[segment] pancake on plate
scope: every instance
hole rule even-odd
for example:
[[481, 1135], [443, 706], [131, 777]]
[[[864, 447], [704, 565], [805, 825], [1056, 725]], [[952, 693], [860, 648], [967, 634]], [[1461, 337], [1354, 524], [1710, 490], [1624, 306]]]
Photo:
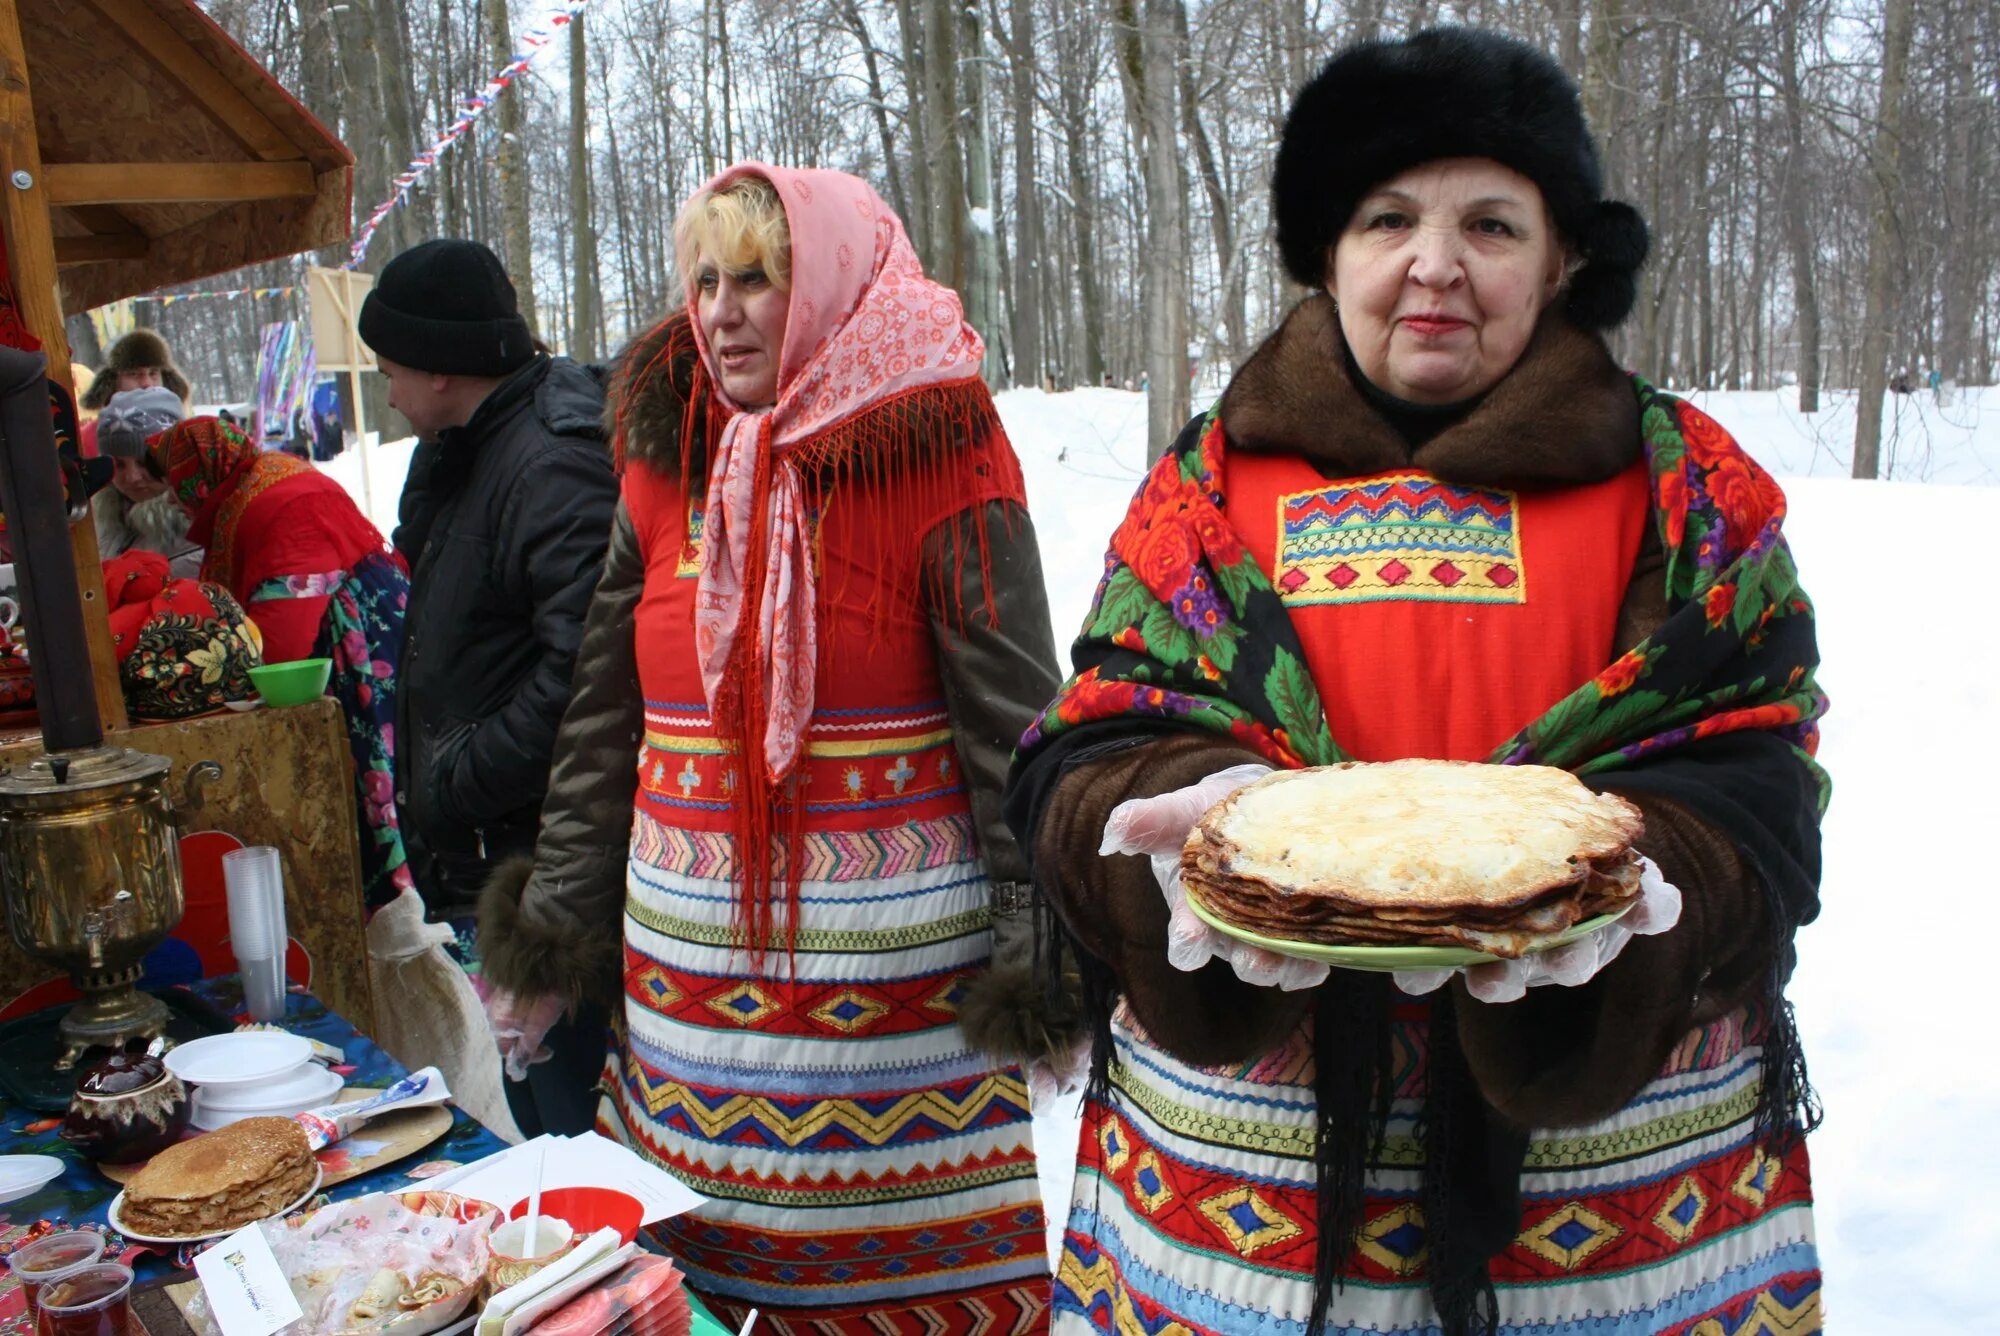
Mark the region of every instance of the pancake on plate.
[[190, 1237], [225, 1231], [280, 1213], [300, 1198], [314, 1183], [316, 1164], [303, 1129], [290, 1118], [256, 1116], [171, 1147], [154, 1157], [126, 1186], [121, 1216], [133, 1230], [160, 1237]]
[[1631, 846], [1644, 829], [1638, 808], [1614, 795], [1596, 793], [1561, 769], [1408, 759], [1278, 772], [1237, 791], [1209, 811], [1190, 834], [1181, 859], [1186, 893], [1217, 918], [1262, 936], [1308, 943], [1463, 947], [1500, 957], [1516, 958], [1582, 921], [1629, 906], [1639, 893], [1639, 858]]

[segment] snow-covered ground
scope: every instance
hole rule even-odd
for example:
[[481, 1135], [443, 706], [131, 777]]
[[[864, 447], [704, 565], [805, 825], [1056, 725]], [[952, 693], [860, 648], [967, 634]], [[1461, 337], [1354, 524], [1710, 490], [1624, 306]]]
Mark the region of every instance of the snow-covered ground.
[[[1973, 853], [1972, 835], [1993, 820], [2000, 743], [2000, 613], [1982, 574], [1994, 565], [1984, 531], [2000, 498], [2000, 393], [1988, 388], [1939, 407], [1928, 394], [1890, 397], [1884, 451], [1902, 482], [1860, 483], [1846, 479], [1853, 398], [1835, 395], [1822, 413], [1801, 419], [1793, 395], [1724, 392], [1694, 396], [1784, 482], [1792, 503], [1789, 534], [1818, 612], [1824, 684], [1832, 698], [1821, 754], [1837, 786], [1825, 828], [1824, 913], [1800, 935], [1800, 966], [1792, 991], [1827, 1121], [1811, 1142], [1829, 1317], [1837, 1330], [1858, 1334], [1998, 1330], [1986, 1267], [2000, 1254], [2000, 1157], [1992, 1134], [2000, 1113], [2000, 1065], [1993, 1060], [2000, 1010], [1985, 970], [2000, 933], [2000, 874]], [[1060, 644], [1080, 624], [1100, 569], [1104, 546], [1144, 468], [1144, 396], [1089, 388], [1065, 394], [1009, 391], [999, 403], [1026, 474]], [[1037, 1120], [1045, 1189], [1059, 1228], [1074, 1150], [1075, 1124], [1059, 1109]], [[370, 451], [372, 512], [387, 530], [411, 445], [393, 441]], [[358, 498], [361, 475], [352, 451], [329, 467]]]

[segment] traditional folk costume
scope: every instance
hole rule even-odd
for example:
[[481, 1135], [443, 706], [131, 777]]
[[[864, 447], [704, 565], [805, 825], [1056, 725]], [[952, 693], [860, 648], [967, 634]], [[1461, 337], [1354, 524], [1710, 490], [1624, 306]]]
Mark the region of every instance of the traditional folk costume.
[[413, 887], [399, 826], [393, 775], [395, 696], [409, 586], [405, 565], [341, 487], [310, 464], [285, 453], [260, 451], [244, 434], [213, 417], [185, 420], [152, 440], [150, 448], [169, 485], [192, 515], [188, 539], [205, 548], [201, 579], [223, 586], [240, 602], [261, 633], [267, 664], [324, 656], [333, 660], [328, 692], [342, 707], [356, 772], [356, 794], [365, 901], [372, 909]]
[[1045, 601], [1017, 464], [978, 373], [983, 348], [950, 291], [925, 280], [899, 222], [866, 185], [838, 173], [746, 168], [773, 181], [791, 222], [793, 288], [775, 406], [747, 412], [725, 398], [696, 326], [677, 315], [626, 353], [612, 397], [623, 461], [623, 499], [560, 741], [534, 867], [491, 889], [481, 912], [486, 975], [502, 989], [583, 1000], [609, 975], [622, 1010], [600, 1125], [711, 1199], [663, 1229], [661, 1241], [731, 1324], [757, 1305], [769, 1330], [788, 1333], [1043, 1331], [1049, 1271], [1023, 1074], [972, 1049], [957, 1020], [960, 1001], [991, 953], [990, 883], [1026, 881], [998, 804], [1009, 749], [1055, 682]]
[[[1101, 1035], [1055, 1296], [1057, 1332], [1258, 1333], [1336, 1332], [1788, 1332], [1818, 1329], [1819, 1286], [1795, 1036], [1781, 993], [1795, 927], [1815, 914], [1823, 776], [1811, 759], [1820, 712], [1812, 615], [1782, 536], [1783, 494], [1719, 427], [1693, 407], [1617, 372], [1600, 340], [1550, 312], [1517, 367], [1474, 408], [1430, 435], [1399, 433], [1359, 387], [1325, 296], [1305, 302], [1150, 474], [1111, 543], [1106, 574], [1075, 650], [1076, 673], [1026, 739], [1013, 800], [1018, 828], [1037, 831], [1036, 875], [1082, 948]], [[1145, 860], [1092, 857], [1111, 808], [1250, 760], [1293, 767], [1412, 756], [1565, 767], [1641, 806], [1648, 826], [1639, 846], [1687, 896], [1676, 930], [1640, 939], [1586, 986], [1537, 988], [1515, 1005], [1481, 1005], [1459, 989], [1413, 999], [1380, 976], [1341, 971], [1302, 995], [1246, 986], [1221, 962], [1185, 975], [1164, 960], [1164, 904]]]

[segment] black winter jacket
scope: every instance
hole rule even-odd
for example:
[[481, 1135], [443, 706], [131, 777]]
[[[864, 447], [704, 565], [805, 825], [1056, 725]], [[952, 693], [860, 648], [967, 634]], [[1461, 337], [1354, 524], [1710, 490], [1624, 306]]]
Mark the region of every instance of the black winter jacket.
[[601, 371], [560, 358], [539, 357], [498, 386], [467, 423], [423, 442], [412, 461], [393, 542], [412, 567], [412, 588], [399, 684], [397, 770], [399, 807], [427, 898], [454, 900], [475, 887], [488, 861], [532, 846], [559, 723], [567, 705], [585, 614], [602, 570], [618, 489], [601, 423], [604, 389]]

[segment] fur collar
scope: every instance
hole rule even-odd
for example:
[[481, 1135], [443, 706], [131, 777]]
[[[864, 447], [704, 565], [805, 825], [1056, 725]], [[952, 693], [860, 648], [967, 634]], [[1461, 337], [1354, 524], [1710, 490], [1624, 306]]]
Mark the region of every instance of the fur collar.
[[1233, 449], [1301, 455], [1333, 478], [1415, 467], [1449, 481], [1480, 484], [1574, 484], [1602, 481], [1620, 472], [1640, 457], [1637, 400], [1630, 381], [1616, 365], [1602, 340], [1553, 314], [1545, 315], [1519, 362], [1465, 418], [1413, 451], [1357, 388], [1351, 379], [1332, 300], [1320, 293], [1303, 300], [1233, 377], [1220, 412]]
[[[663, 474], [679, 473], [684, 424], [699, 358], [688, 315], [684, 311], [675, 313], [632, 341], [618, 358], [605, 399], [605, 432], [616, 443], [622, 461], [635, 461]], [[703, 461], [695, 460], [697, 472]]]

